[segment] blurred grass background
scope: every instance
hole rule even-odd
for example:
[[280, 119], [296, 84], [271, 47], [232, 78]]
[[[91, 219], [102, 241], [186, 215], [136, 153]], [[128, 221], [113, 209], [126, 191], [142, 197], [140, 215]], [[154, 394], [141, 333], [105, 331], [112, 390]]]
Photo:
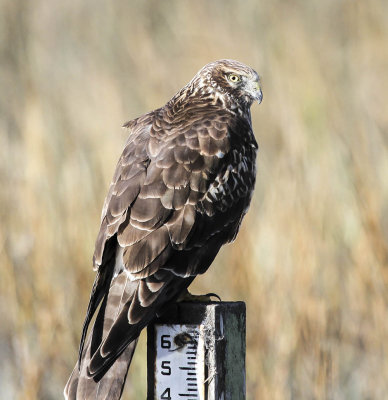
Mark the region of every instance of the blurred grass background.
[[[0, 0], [0, 360], [1, 399], [59, 399], [76, 357], [81, 328], [94, 276], [91, 260], [102, 204], [116, 163], [128, 134], [119, 127], [126, 121], [162, 105], [206, 63], [221, 58], [234, 58], [252, 66], [263, 76], [264, 102], [252, 109], [254, 130], [260, 145], [257, 185], [253, 204], [235, 244], [225, 247], [207, 274], [197, 279], [192, 288], [194, 292], [217, 292], [225, 300], [247, 301], [247, 399], [386, 399], [388, 390], [388, 48], [388, 2], [383, 0], [237, 1], [95, 1]], [[146, 387], [145, 338], [143, 334], [130, 374], [123, 399], [144, 399]]]

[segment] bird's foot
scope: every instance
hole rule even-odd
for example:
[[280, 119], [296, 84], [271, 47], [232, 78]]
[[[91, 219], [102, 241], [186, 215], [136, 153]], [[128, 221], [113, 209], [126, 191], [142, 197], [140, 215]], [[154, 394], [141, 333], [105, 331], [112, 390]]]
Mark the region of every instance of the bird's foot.
[[208, 293], [204, 295], [195, 295], [191, 294], [187, 289], [182, 292], [178, 298], [177, 302], [213, 302], [212, 298], [214, 297], [221, 301], [221, 297], [214, 293]]

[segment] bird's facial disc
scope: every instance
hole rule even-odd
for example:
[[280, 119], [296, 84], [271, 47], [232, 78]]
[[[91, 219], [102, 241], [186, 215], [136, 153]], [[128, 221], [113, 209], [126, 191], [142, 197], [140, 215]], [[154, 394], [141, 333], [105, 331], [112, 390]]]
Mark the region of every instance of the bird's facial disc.
[[231, 89], [238, 91], [242, 97], [248, 96], [252, 102], [257, 100], [259, 104], [261, 103], [263, 96], [260, 84], [259, 76], [255, 73], [254, 75], [249, 75], [243, 74], [236, 72], [230, 72], [225, 74], [225, 77]]

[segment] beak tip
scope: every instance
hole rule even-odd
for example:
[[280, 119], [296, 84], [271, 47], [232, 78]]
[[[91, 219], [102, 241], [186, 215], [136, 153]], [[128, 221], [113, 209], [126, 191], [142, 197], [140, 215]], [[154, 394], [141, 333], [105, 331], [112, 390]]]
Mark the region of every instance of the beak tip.
[[263, 94], [261, 90], [260, 89], [257, 100], [260, 105], [263, 99]]

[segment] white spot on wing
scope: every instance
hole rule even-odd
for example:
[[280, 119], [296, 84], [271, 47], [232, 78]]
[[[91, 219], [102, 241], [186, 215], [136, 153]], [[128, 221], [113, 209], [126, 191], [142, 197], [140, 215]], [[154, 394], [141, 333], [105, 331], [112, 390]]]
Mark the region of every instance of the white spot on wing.
[[127, 276], [130, 280], [130, 281], [134, 281], [139, 279], [140, 278], [136, 278], [136, 276], [128, 271], [128, 270], [124, 268], [124, 271], [123, 271]]
[[118, 244], [117, 247], [115, 261], [113, 277], [114, 278], [121, 272], [126, 268], [124, 268], [123, 259], [123, 250], [125, 249]]

